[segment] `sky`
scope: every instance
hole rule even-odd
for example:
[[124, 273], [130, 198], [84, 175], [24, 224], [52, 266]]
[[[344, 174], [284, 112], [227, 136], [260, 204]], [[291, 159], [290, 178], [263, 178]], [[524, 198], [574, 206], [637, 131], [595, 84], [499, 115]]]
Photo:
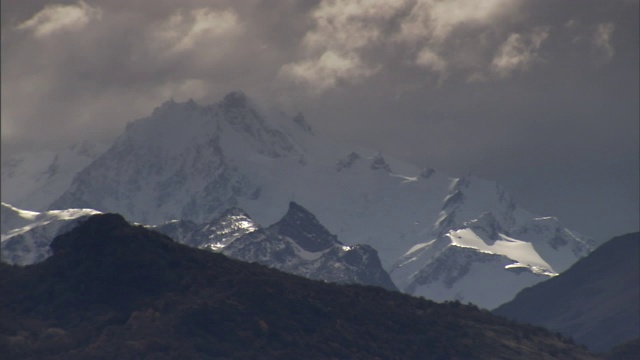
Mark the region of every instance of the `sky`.
[[640, 209], [639, 0], [235, 0], [97, 0], [71, 1], [1, 0], [1, 125], [3, 157], [25, 151], [66, 148], [82, 139], [109, 142], [122, 132], [127, 122], [146, 116], [166, 99], [194, 100], [202, 104], [216, 103], [228, 92], [241, 89], [265, 109], [279, 108], [291, 113], [302, 112], [315, 131], [336, 140], [377, 149], [384, 154], [421, 166], [434, 168], [454, 176], [475, 175], [502, 183], [521, 206], [541, 215], [556, 215], [565, 225], [601, 241], [639, 228]]

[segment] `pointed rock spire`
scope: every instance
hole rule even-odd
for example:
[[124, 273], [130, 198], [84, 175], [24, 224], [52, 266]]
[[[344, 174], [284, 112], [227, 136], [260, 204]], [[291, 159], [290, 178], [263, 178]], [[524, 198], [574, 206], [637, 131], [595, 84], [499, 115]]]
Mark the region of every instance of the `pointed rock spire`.
[[269, 231], [290, 238], [305, 250], [312, 252], [322, 251], [331, 247], [336, 244], [341, 244], [337, 239], [335, 235], [331, 234], [324, 226], [320, 224], [315, 216], [305, 208], [292, 201], [286, 214], [280, 221], [269, 227]]

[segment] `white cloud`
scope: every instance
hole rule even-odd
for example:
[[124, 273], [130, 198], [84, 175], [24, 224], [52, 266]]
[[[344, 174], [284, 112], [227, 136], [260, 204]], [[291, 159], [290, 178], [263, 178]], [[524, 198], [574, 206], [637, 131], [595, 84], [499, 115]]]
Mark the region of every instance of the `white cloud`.
[[286, 64], [281, 67], [280, 73], [281, 77], [288, 78], [309, 86], [316, 94], [336, 86], [341, 81], [355, 83], [376, 73], [380, 68], [379, 64], [364, 61], [362, 53], [368, 48], [379, 45], [383, 42], [385, 34], [385, 24], [391, 18], [399, 13], [408, 1], [374, 0], [351, 0], [349, 1], [324, 1], [312, 12], [311, 16], [315, 23], [314, 28], [306, 33], [302, 41], [302, 49], [305, 55], [303, 60]]
[[360, 58], [352, 54], [341, 54], [331, 51], [327, 51], [317, 59], [301, 62], [288, 64], [282, 67], [280, 72], [280, 76], [310, 85], [313, 92], [319, 93], [336, 86], [340, 81], [344, 81], [353, 83], [372, 75], [378, 71], [380, 67], [367, 65], [362, 62]]
[[442, 73], [446, 71], [447, 64], [443, 59], [428, 48], [424, 48], [417, 56], [416, 60], [416, 64], [417, 64], [426, 68], [429, 68], [437, 72]]
[[597, 25], [592, 41], [594, 49], [595, 61], [597, 65], [602, 65], [610, 61], [613, 57], [615, 52], [613, 47], [611, 43], [611, 38], [613, 33], [615, 29], [615, 25], [612, 23], [602, 23]]
[[447, 75], [447, 64], [444, 59], [437, 54], [432, 51], [428, 48], [424, 48], [417, 56], [416, 60], [416, 64], [422, 67], [433, 71], [439, 74], [439, 85], [443, 82]]
[[501, 77], [507, 77], [514, 71], [518, 70], [523, 71], [528, 70], [531, 65], [540, 59], [538, 52], [542, 44], [549, 35], [549, 27], [538, 27], [527, 34], [512, 33], [500, 47], [495, 55], [491, 64], [492, 70]]
[[522, 0], [450, 0], [446, 1], [432, 0], [419, 0], [408, 16], [402, 23], [399, 39], [403, 41], [421, 41], [428, 40], [434, 42], [443, 42], [456, 27], [468, 24], [475, 24], [479, 25], [490, 23], [498, 17], [510, 12], [520, 4]]
[[305, 36], [303, 42], [309, 49], [356, 50], [381, 40], [384, 29], [382, 25], [406, 6], [406, 1], [374, 0], [356, 0], [352, 1], [325, 1], [313, 12], [312, 17], [316, 24], [315, 28]]
[[156, 27], [153, 35], [161, 47], [168, 48], [168, 52], [179, 52], [191, 49], [200, 41], [206, 40], [217, 39], [226, 36], [237, 34], [243, 30], [237, 15], [233, 10], [216, 11], [206, 8], [200, 8], [192, 10], [186, 14], [181, 9], [176, 12], [160, 25]]
[[[447, 0], [329, 0], [321, 2], [311, 14], [314, 25], [305, 35], [301, 43], [301, 60], [282, 65], [280, 73], [294, 78], [299, 77], [300, 82], [315, 88], [321, 92], [335, 86], [340, 80], [359, 81], [376, 73], [383, 63], [373, 58], [370, 53], [387, 53], [393, 58], [392, 62], [411, 63], [422, 69], [438, 74], [438, 82], [442, 83], [451, 71], [470, 68], [476, 69], [483, 50], [477, 43], [471, 48], [451, 54], [446, 51], [454, 40], [448, 36], [459, 28], [495, 26], [502, 18], [517, 11], [523, 0]], [[334, 57], [343, 61], [328, 60]], [[338, 66], [328, 63], [343, 64]]]
[[100, 8], [87, 5], [84, 1], [80, 1], [74, 5], [48, 5], [36, 14], [30, 19], [17, 26], [16, 29], [23, 30], [31, 30], [36, 37], [45, 37], [64, 30], [78, 30], [84, 28], [90, 21], [101, 18], [102, 12]]
[[[438, 83], [442, 83], [451, 72], [470, 70], [479, 74], [478, 68], [483, 60], [483, 51], [489, 44], [484, 37], [491, 28], [496, 28], [507, 16], [516, 14], [523, 0], [450, 0], [446, 1], [432, 0], [418, 0], [408, 15], [400, 24], [400, 30], [394, 36], [394, 41], [400, 44], [417, 47], [420, 51], [415, 58], [415, 64], [423, 68], [439, 74]], [[474, 43], [470, 46], [461, 47], [459, 39], [451, 35], [459, 29], [464, 29], [469, 34], [469, 29], [476, 29], [475, 35], [471, 35]], [[480, 79], [475, 75], [474, 81]], [[452, 53], [451, 48], [456, 48]]]
[[303, 60], [283, 65], [280, 73], [299, 80], [321, 92], [335, 86], [341, 80], [354, 82], [375, 74], [381, 65], [364, 56], [367, 50], [388, 51], [394, 52], [400, 48], [399, 55], [412, 57], [410, 61], [422, 68], [439, 74], [439, 82], [443, 81], [447, 76], [448, 62], [439, 49], [448, 34], [458, 26], [473, 23], [488, 23], [498, 16], [512, 10], [521, 0], [491, 0], [479, 2], [475, 0], [457, 0], [447, 1], [425, 0], [412, 1], [408, 0], [336, 0], [321, 2], [311, 15], [315, 26], [306, 33], [301, 44], [304, 55]]
[[188, 99], [198, 99], [206, 97], [208, 94], [208, 90], [207, 83], [200, 79], [184, 79], [186, 80], [171, 81], [156, 88], [155, 93], [160, 102], [170, 98], [176, 99], [178, 101], [185, 101]]

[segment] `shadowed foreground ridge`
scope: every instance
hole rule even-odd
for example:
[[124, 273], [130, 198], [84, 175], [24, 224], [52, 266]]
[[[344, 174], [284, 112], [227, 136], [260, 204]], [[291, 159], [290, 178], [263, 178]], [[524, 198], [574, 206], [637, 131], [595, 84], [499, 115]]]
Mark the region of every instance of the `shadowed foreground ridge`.
[[521, 291], [512, 301], [497, 308], [493, 313], [520, 321], [543, 326], [554, 331], [558, 331], [593, 350], [600, 352], [609, 351], [615, 346], [640, 336], [640, 248], [640, 233], [636, 232], [613, 238], [558, 276]]
[[1, 291], [0, 351], [5, 359], [260, 359], [295, 358], [325, 359], [336, 358], [367, 359], [484, 359], [594, 359], [585, 350], [541, 328], [517, 324], [473, 307], [455, 303], [440, 304], [374, 287], [330, 284], [301, 278], [258, 265], [239, 262], [221, 255], [180, 245], [165, 236], [138, 226], [130, 226], [119, 214], [94, 215], [72, 231], [58, 237], [52, 243], [54, 255], [40, 264], [24, 267], [2, 265]]

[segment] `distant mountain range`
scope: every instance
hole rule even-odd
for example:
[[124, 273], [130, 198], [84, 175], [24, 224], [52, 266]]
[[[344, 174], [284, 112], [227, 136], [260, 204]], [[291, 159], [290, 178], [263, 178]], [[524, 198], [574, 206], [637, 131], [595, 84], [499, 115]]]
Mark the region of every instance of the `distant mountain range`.
[[[145, 118], [130, 123], [122, 135], [103, 153], [91, 158], [90, 164], [68, 161], [79, 165], [75, 171], [53, 172], [45, 183], [65, 183], [55, 177], [74, 178], [52, 201], [53, 190], [42, 193], [33, 190], [33, 174], [45, 171], [18, 171], [23, 168], [37, 168], [27, 155], [19, 162], [3, 161], [3, 193], [29, 194], [15, 199], [13, 206], [34, 210], [91, 208], [103, 212], [117, 212], [138, 223], [157, 226], [175, 220], [201, 225], [221, 217], [230, 209], [237, 208], [250, 215], [257, 232], [252, 240], [235, 241], [224, 251], [267, 262], [260, 249], [288, 245], [287, 254], [270, 251], [285, 257], [295, 253], [289, 268], [298, 267], [294, 272], [313, 277], [315, 267], [330, 256], [348, 262], [357, 256], [364, 264], [375, 249], [384, 269], [400, 291], [441, 301], [455, 299], [491, 309], [511, 299], [522, 289], [561, 273], [592, 250], [593, 241], [566, 228], [555, 218], [536, 216], [517, 206], [499, 185], [473, 176], [453, 178], [432, 169], [421, 169], [368, 149], [333, 143], [316, 135], [300, 114], [292, 117], [282, 114], [266, 115], [242, 92], [232, 92], [217, 104], [202, 106], [192, 101], [181, 103], [167, 101]], [[304, 207], [333, 237], [331, 249], [322, 258], [302, 252], [304, 245], [272, 226], [285, 217], [292, 202]], [[20, 202], [28, 197], [31, 207], [23, 207]], [[5, 189], [5, 177], [15, 190]]]
[[[441, 304], [375, 287], [330, 284], [306, 279], [178, 244], [167, 237], [144, 227], [129, 225], [120, 215], [98, 214], [90, 217], [70, 231], [55, 238], [51, 244], [53, 255], [38, 264], [23, 267], [0, 264], [3, 318], [0, 324], [0, 345], [4, 359], [80, 359], [95, 358], [128, 359], [276, 358], [351, 359], [592, 359], [598, 358], [559, 336], [538, 327], [522, 325], [494, 316], [487, 311], [453, 302]], [[276, 227], [280, 235], [289, 233], [282, 222]]]
[[[184, 244], [194, 247], [222, 253], [230, 257], [248, 262], [256, 262], [291, 273], [314, 279], [339, 283], [353, 283], [378, 286], [391, 290], [397, 290], [387, 272], [383, 269], [376, 251], [367, 245], [346, 246], [340, 242], [321, 225], [311, 213], [295, 203], [291, 203], [289, 211], [280, 221], [265, 229], [260, 228], [242, 209], [231, 209], [218, 218], [208, 222], [197, 224], [188, 220], [171, 221], [159, 226], [148, 226], [175, 239]], [[3, 203], [1, 209], [3, 225], [13, 229], [2, 234], [2, 261], [11, 264], [26, 265], [41, 262], [52, 254], [50, 244], [54, 237], [68, 231], [98, 211], [87, 209], [71, 209], [63, 211], [49, 211], [41, 213], [21, 210]]]
[[558, 276], [521, 291], [514, 300], [497, 308], [493, 313], [524, 322], [540, 325], [574, 338], [576, 342], [583, 344], [595, 351], [608, 351], [614, 346], [640, 337], [640, 233], [632, 233], [622, 236], [616, 237], [600, 246], [589, 255]]
[[198, 225], [188, 221], [174, 221], [158, 226], [156, 230], [191, 246], [218, 251], [230, 257], [249, 262], [257, 262], [286, 272], [303, 276], [308, 278], [338, 283], [353, 283], [379, 286], [389, 290], [397, 290], [387, 272], [383, 269], [376, 251], [368, 245], [346, 246], [324, 228], [311, 213], [296, 203], [291, 203], [288, 211], [282, 219], [264, 230], [254, 223], [246, 213], [239, 209], [231, 209], [216, 220]]

